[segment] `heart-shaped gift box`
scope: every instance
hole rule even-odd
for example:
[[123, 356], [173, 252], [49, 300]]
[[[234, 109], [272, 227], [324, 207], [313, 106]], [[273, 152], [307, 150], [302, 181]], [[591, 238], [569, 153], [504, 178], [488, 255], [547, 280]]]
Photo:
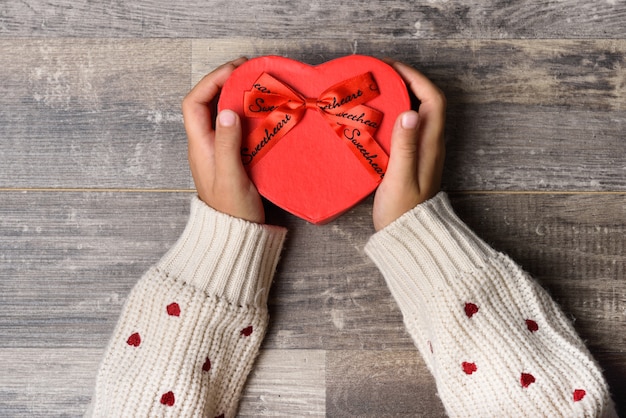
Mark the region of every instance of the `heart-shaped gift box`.
[[411, 108], [405, 83], [392, 67], [382, 61], [368, 56], [353, 55], [340, 58], [315, 66], [278, 56], [265, 56], [249, 60], [234, 71], [223, 87], [218, 104], [218, 110], [230, 109], [240, 114], [243, 131], [242, 160], [250, 177], [262, 196], [285, 210], [314, 224], [323, 224], [337, 217], [358, 203], [375, 190], [383, 177], [389, 153], [392, 129], [399, 114]]

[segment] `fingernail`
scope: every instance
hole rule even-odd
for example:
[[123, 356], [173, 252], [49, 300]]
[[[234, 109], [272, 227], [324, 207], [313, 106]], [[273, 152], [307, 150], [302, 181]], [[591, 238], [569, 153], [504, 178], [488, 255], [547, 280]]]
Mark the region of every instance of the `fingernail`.
[[218, 116], [219, 122], [222, 127], [231, 127], [235, 125], [236, 121], [236, 116], [234, 112], [230, 110], [222, 110]]
[[408, 112], [403, 115], [401, 120], [401, 124], [404, 129], [414, 129], [417, 127], [418, 121], [418, 114], [415, 112]]

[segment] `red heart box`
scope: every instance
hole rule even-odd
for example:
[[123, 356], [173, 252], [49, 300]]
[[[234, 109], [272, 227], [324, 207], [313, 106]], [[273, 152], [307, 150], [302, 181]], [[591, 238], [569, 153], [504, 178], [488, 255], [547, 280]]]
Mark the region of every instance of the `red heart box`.
[[[301, 120], [279, 140], [272, 143], [272, 147], [251, 167], [247, 167], [249, 176], [262, 196], [285, 210], [314, 224], [323, 224], [337, 217], [358, 203], [375, 190], [383, 176], [374, 179], [354, 152], [336, 132], [322, 114], [308, 106]], [[333, 60], [317, 66], [312, 66], [283, 57], [267, 56], [249, 60], [234, 71], [223, 87], [217, 109], [231, 109], [241, 116], [244, 139], [263, 123], [263, 118], [246, 118], [244, 108], [244, 93], [250, 90], [262, 74], [266, 73], [288, 86], [305, 98], [316, 98], [332, 86], [368, 72], [372, 75], [378, 88], [379, 95], [368, 101], [364, 105], [382, 112], [382, 119], [372, 136], [384, 151], [389, 154], [392, 128], [398, 115], [410, 108], [410, 102], [404, 81], [391, 66], [375, 58], [357, 55], [352, 55]]]

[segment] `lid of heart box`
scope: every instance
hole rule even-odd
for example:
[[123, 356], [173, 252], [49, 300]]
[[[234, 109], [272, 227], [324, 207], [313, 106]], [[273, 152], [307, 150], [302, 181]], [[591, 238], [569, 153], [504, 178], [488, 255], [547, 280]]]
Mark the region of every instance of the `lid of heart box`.
[[[251, 59], [237, 68], [223, 86], [217, 110], [230, 109], [240, 114], [243, 131], [242, 160], [250, 177], [261, 195], [285, 210], [314, 224], [323, 224], [337, 217], [358, 203], [374, 191], [382, 179], [390, 146], [392, 128], [398, 115], [411, 108], [405, 82], [390, 65], [369, 56], [352, 55], [336, 59], [316, 66], [312, 66], [283, 57], [267, 56]], [[284, 100], [275, 98], [277, 90], [292, 99], [288, 104], [279, 106]], [[285, 106], [294, 108], [300, 105], [297, 117], [284, 113]], [[337, 115], [347, 119], [348, 126], [337, 122]], [[368, 99], [350, 110], [350, 101], [361, 102]], [[290, 129], [283, 129], [288, 124]]]

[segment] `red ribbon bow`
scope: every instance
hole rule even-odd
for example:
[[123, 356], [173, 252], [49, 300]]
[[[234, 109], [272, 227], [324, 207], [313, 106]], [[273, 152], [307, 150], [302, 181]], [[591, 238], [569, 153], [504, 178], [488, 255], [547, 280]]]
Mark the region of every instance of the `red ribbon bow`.
[[266, 73], [262, 74], [253, 85], [251, 90], [244, 92], [244, 109], [246, 117], [265, 118], [260, 125], [242, 142], [242, 161], [249, 169], [253, 166], [304, 117], [306, 110], [317, 110], [329, 124], [339, 138], [346, 144], [368, 172], [376, 181], [380, 181], [384, 175], [388, 161], [388, 156], [373, 137], [382, 119], [382, 112], [363, 105], [380, 94], [372, 74], [368, 72], [336, 84], [321, 93], [318, 98], [306, 98], [285, 84]]

